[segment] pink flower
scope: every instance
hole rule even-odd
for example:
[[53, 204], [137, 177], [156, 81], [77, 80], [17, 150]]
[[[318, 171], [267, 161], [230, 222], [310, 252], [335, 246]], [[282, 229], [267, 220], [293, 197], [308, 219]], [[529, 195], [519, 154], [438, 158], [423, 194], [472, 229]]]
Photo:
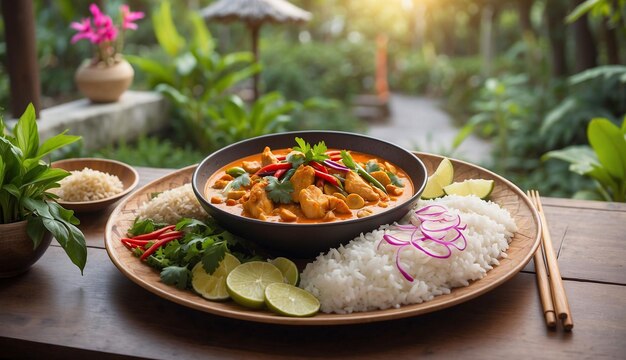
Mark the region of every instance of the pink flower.
[[94, 19], [94, 25], [97, 27], [103, 26], [107, 16], [104, 15], [99, 8], [95, 3], [92, 3], [89, 8], [90, 12], [91, 12]]
[[122, 29], [129, 29], [136, 30], [138, 26], [134, 22], [144, 17], [144, 12], [131, 12], [128, 5], [121, 5], [120, 10], [122, 17]]
[[71, 42], [73, 44], [80, 40], [84, 39], [88, 39], [90, 42], [94, 43], [94, 33], [91, 27], [91, 22], [89, 18], [85, 18], [80, 22], [72, 22], [70, 26], [79, 32], [72, 37]]

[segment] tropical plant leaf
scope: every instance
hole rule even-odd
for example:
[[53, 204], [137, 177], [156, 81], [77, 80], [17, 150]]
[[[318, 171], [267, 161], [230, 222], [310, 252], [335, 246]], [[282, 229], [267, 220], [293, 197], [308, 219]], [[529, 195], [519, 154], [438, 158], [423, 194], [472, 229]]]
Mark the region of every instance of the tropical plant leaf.
[[186, 45], [185, 38], [179, 35], [172, 18], [171, 11], [171, 5], [169, 1], [163, 1], [160, 6], [153, 14], [152, 19], [154, 26], [155, 35], [161, 47], [171, 56], [176, 56]]
[[29, 237], [33, 242], [33, 249], [37, 249], [41, 243], [43, 239], [46, 229], [43, 224], [43, 218], [36, 216], [29, 216], [27, 219], [27, 233]]
[[21, 149], [24, 157], [29, 158], [35, 157], [37, 153], [39, 145], [39, 138], [36, 120], [36, 116], [34, 107], [31, 102], [27, 107], [27, 108], [18, 121], [13, 131], [17, 142], [17, 146]]
[[626, 180], [626, 142], [624, 135], [620, 129], [607, 119], [596, 118], [591, 121], [588, 127], [588, 135], [589, 143], [596, 153], [599, 161], [607, 170], [611, 175], [622, 181]]
[[542, 161], [545, 161], [549, 159], [558, 159], [571, 163], [570, 170], [581, 175], [585, 175], [591, 171], [594, 166], [600, 165], [596, 155], [590, 147], [586, 145], [579, 145], [577, 146], [572, 146], [559, 150], [550, 151], [541, 157]]
[[193, 51], [202, 53], [203, 54], [209, 54], [213, 52], [215, 47], [215, 42], [209, 30], [204, 21], [198, 14], [192, 13], [190, 16], [190, 20], [194, 30], [192, 38], [192, 47]]
[[68, 130], [65, 131], [46, 140], [39, 148], [37, 152], [36, 158], [40, 159], [49, 154], [53, 151], [70, 144], [76, 142], [82, 138], [79, 136], [65, 135]]
[[603, 0], [587, 0], [576, 6], [572, 12], [566, 17], [566, 23], [572, 23], [574, 22], [587, 13], [593, 9], [596, 5], [600, 4]]
[[151, 81], [155, 84], [164, 83], [172, 85], [174, 81], [173, 71], [165, 64], [161, 62], [143, 57], [136, 56], [130, 55], [125, 55], [125, 59], [126, 59], [132, 64], [136, 66], [144, 72], [148, 74], [152, 77]]

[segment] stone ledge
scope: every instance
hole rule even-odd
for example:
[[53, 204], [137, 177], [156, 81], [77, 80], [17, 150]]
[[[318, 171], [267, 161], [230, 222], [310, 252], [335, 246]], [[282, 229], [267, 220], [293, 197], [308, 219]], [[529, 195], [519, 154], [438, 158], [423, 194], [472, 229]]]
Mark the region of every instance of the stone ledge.
[[[42, 110], [38, 124], [40, 139], [44, 140], [69, 129], [68, 134], [83, 136], [83, 147], [90, 150], [99, 149], [118, 142], [123, 139], [131, 141], [140, 135], [157, 131], [166, 127], [168, 123], [168, 103], [162, 95], [156, 92], [128, 91], [122, 95], [118, 102], [103, 104], [92, 103], [86, 99], [74, 101]], [[8, 125], [12, 127], [15, 121], [7, 121]]]

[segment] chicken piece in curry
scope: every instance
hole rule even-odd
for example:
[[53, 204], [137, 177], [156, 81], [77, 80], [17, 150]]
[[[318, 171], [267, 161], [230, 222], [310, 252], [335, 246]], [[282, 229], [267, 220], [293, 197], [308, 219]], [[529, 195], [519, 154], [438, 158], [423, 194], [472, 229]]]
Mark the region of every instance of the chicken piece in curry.
[[363, 217], [381, 212], [406, 201], [414, 194], [413, 186], [407, 174], [400, 168], [381, 158], [363, 153], [345, 150], [328, 149], [323, 141], [313, 146], [296, 137], [297, 146], [285, 149], [272, 149], [267, 145], [261, 153], [243, 158], [226, 165], [211, 176], [207, 184], [205, 191], [212, 204], [232, 213], [265, 221], [307, 223], [338, 221]]

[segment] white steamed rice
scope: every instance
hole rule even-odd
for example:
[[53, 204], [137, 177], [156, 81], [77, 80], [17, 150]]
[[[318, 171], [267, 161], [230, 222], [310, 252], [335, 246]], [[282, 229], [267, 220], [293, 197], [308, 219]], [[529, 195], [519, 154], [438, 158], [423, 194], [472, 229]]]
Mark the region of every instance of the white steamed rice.
[[138, 217], [141, 219], [151, 219], [158, 223], [176, 224], [182, 218], [206, 219], [208, 215], [202, 207], [194, 194], [191, 184], [185, 184], [185, 185], [165, 191], [141, 206], [138, 211]]
[[[452, 255], [446, 259], [433, 258], [412, 247], [405, 247], [400, 258], [404, 269], [416, 279], [412, 282], [407, 281], [398, 270], [395, 264], [395, 253], [398, 248], [384, 243], [376, 250], [388, 226], [384, 225], [379, 229], [356, 238], [348, 244], [318, 256], [314, 262], [307, 265], [301, 276], [301, 287], [309, 291], [320, 300], [322, 312], [348, 313], [396, 307], [406, 304], [413, 304], [431, 300], [436, 296], [450, 293], [450, 288], [469, 285], [469, 281], [482, 278], [495, 265], [499, 265], [498, 258], [505, 257], [511, 238], [518, 228], [508, 211], [491, 202], [487, 202], [475, 197], [448, 196], [443, 198], [429, 201], [420, 201], [417, 208], [436, 203], [446, 206], [452, 213], [459, 214], [467, 227], [465, 234], [467, 241], [467, 247], [463, 252], [453, 248]], [[438, 251], [433, 247], [433, 253]]]
[[51, 189], [52, 192], [59, 196], [61, 200], [71, 202], [78, 202], [99, 200], [108, 198], [122, 192], [124, 188], [123, 184], [117, 176], [107, 173], [85, 167], [82, 171], [70, 171], [70, 175], [59, 181], [60, 188]]

